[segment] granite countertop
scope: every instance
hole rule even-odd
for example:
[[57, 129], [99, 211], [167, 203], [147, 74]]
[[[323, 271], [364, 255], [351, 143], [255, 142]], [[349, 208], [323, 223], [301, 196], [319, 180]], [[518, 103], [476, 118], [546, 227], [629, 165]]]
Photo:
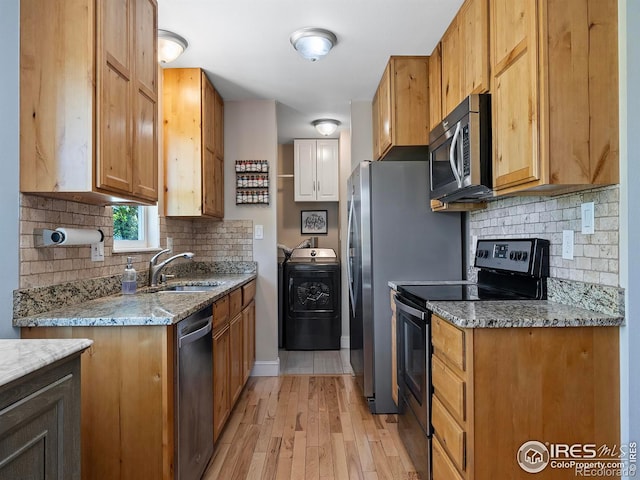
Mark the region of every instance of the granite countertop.
[[93, 341], [88, 339], [55, 339], [33, 340], [26, 339], [6, 340], [2, 339], [0, 343], [0, 386], [5, 385], [26, 375], [73, 354], [80, 352], [92, 345]]
[[[521, 327], [564, 327], [621, 326], [624, 321], [624, 313], [616, 309], [617, 299], [613, 296], [604, 300], [589, 290], [585, 295], [582, 284], [570, 287], [549, 281], [549, 298], [561, 300], [566, 303], [550, 300], [517, 300], [501, 301], [493, 300], [471, 301], [427, 301], [425, 306], [442, 318], [461, 328], [498, 328]], [[396, 290], [399, 285], [420, 285], [474, 283], [467, 281], [442, 282], [438, 281], [402, 281], [388, 281], [389, 288]], [[575, 293], [559, 295], [557, 290], [561, 287]], [[583, 304], [569, 304], [569, 301], [581, 301]]]
[[255, 278], [255, 273], [244, 274], [213, 274], [191, 275], [169, 283], [168, 285], [220, 285], [211, 290], [203, 292], [187, 292], [173, 293], [161, 292], [162, 288], [143, 288], [133, 295], [112, 295], [30, 316], [26, 316], [13, 319], [13, 326], [18, 327], [81, 326], [130, 326], [153, 325], [171, 325], [206, 306], [211, 304], [228, 293]]
[[546, 300], [516, 300], [512, 301], [427, 301], [427, 307], [442, 318], [461, 328], [497, 328], [520, 327], [567, 327], [618, 326], [622, 325], [624, 317], [601, 313], [579, 307]]

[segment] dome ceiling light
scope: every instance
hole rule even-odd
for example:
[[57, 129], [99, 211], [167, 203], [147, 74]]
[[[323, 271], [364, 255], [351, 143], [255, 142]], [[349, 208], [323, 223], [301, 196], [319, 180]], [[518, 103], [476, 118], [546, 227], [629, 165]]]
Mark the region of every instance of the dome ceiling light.
[[320, 119], [312, 121], [312, 124], [321, 135], [326, 136], [332, 135], [336, 131], [338, 126], [342, 123], [337, 120], [333, 119]]
[[158, 61], [162, 64], [170, 63], [178, 58], [188, 47], [188, 41], [180, 35], [167, 30], [158, 29]]
[[290, 37], [290, 42], [299, 53], [304, 58], [314, 62], [320, 59], [329, 53], [333, 46], [337, 45], [337, 37], [333, 32], [323, 29], [311, 27], [296, 30]]

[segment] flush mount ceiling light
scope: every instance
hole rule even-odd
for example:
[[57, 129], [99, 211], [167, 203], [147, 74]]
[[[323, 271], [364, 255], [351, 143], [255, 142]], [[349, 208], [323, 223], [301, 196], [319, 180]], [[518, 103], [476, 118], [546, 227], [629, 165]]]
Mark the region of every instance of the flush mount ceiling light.
[[332, 47], [337, 44], [337, 38], [335, 34], [328, 30], [318, 28], [308, 27], [295, 31], [290, 37], [290, 42], [299, 53], [304, 58], [314, 62], [328, 54]]
[[180, 56], [188, 46], [187, 40], [181, 36], [175, 33], [166, 30], [158, 29], [158, 61], [163, 64], [172, 62]]
[[326, 136], [332, 135], [337, 129], [340, 124], [340, 122], [334, 119], [319, 119], [313, 121], [312, 124], [321, 135]]

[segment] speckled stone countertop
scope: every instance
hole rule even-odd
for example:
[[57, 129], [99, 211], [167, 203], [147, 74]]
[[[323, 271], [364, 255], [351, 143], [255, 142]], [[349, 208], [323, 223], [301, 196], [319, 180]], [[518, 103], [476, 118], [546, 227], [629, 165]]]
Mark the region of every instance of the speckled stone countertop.
[[27, 339], [17, 340], [0, 340], [0, 387], [75, 353], [80, 352], [92, 345], [93, 341], [88, 339], [60, 339], [32, 340]]
[[206, 306], [211, 304], [228, 293], [255, 278], [257, 273], [233, 274], [207, 274], [194, 275], [169, 283], [169, 285], [220, 285], [211, 290], [203, 292], [189, 292], [171, 293], [149, 287], [141, 289], [134, 295], [125, 295], [119, 294], [108, 296], [30, 316], [26, 316], [13, 319], [13, 326], [18, 327], [74, 326], [130, 326], [153, 325], [171, 325]]
[[[619, 305], [624, 305], [623, 290], [615, 288], [562, 280], [549, 279], [547, 287], [549, 300], [477, 301], [427, 301], [427, 307], [441, 317], [462, 328], [552, 327], [609, 326], [621, 326], [624, 322], [624, 311]], [[388, 281], [389, 287], [395, 290], [401, 285], [418, 285], [474, 283], [466, 281], [441, 282], [437, 281]]]
[[427, 307], [437, 315], [462, 328], [498, 328], [521, 327], [582, 327], [605, 326], [618, 326], [622, 325], [624, 317], [601, 313], [574, 306], [546, 300], [516, 300], [512, 301], [435, 301], [427, 302]]

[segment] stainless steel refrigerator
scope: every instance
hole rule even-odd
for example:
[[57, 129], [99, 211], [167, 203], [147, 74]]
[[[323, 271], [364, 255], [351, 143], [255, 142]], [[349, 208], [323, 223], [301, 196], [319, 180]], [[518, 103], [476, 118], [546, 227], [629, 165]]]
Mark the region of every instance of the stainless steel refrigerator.
[[358, 383], [373, 413], [394, 413], [398, 410], [391, 397], [391, 315], [389, 281], [446, 280], [459, 280], [464, 278], [463, 265], [462, 218], [460, 213], [446, 212], [432, 212], [429, 204], [428, 161], [398, 161], [376, 162], [363, 161], [354, 170], [348, 181], [348, 233], [347, 246], [350, 323], [350, 361]]

